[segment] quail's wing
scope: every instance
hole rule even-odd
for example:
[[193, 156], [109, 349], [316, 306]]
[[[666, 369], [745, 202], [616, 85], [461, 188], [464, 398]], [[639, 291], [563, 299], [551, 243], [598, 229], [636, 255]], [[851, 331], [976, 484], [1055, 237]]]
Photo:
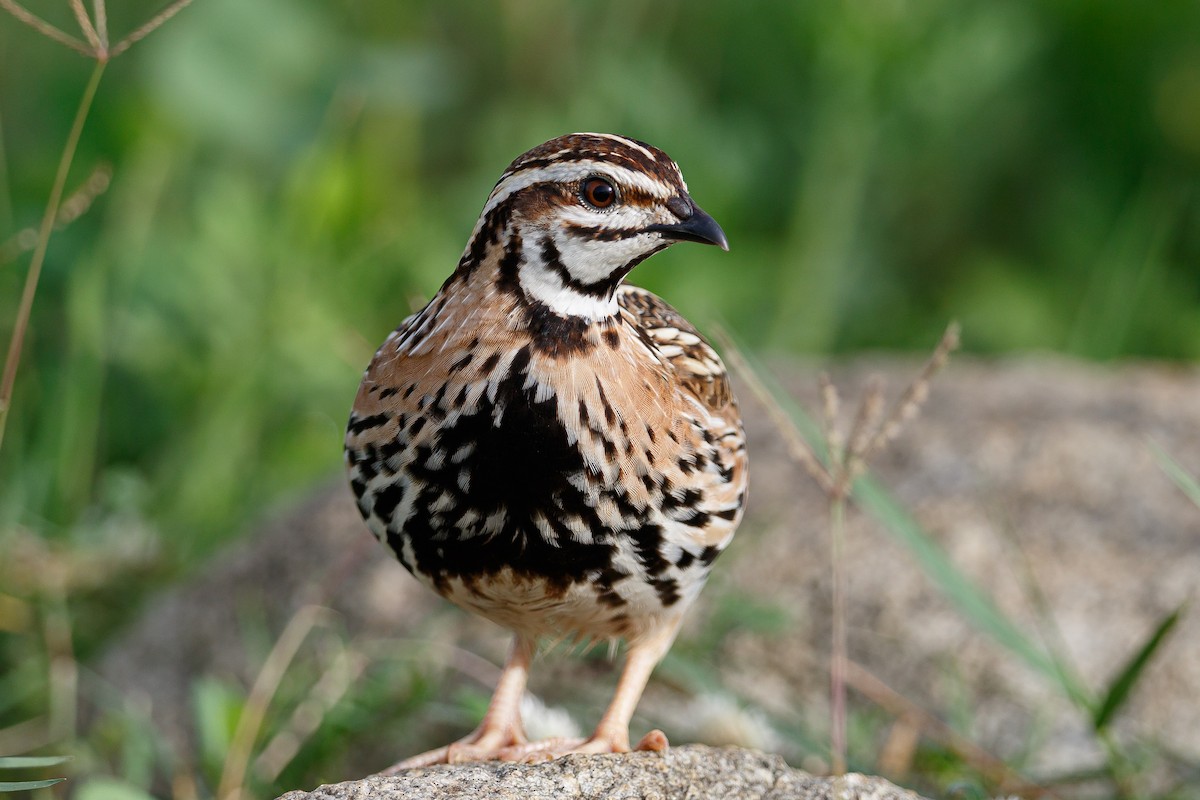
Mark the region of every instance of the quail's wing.
[[639, 287], [626, 284], [618, 289], [617, 300], [623, 312], [638, 331], [673, 368], [683, 389], [702, 402], [711, 414], [724, 418], [729, 424], [740, 426], [740, 419], [725, 367], [719, 356], [698, 331], [672, 307], [656, 295]]

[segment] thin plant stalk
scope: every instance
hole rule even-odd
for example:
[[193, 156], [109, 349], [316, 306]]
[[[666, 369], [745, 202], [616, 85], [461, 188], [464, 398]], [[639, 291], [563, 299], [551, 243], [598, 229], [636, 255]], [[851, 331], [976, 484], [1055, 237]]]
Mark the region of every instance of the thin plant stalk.
[[60, 43], [88, 57], [94, 57], [94, 52], [87, 44], [64, 32], [33, 14], [13, 0], [0, 0], [0, 6], [15, 18], [49, 39]]
[[89, 18], [82, 0], [70, 0], [70, 5], [87, 43], [70, 36], [26, 9], [14, 0], [0, 0], [0, 8], [43, 35], [95, 60], [95, 65], [81, 99], [67, 142], [61, 155], [57, 173], [40, 227], [37, 242], [27, 275], [0, 383], [0, 450], [3, 445], [4, 435], [22, 349], [51, 233], [57, 217], [67, 177], [87, 118], [96, 94], [100, 80], [109, 61], [154, 31], [193, 1], [177, 0], [109, 49], [106, 5], [104, 0], [93, 0], [95, 23]]
[[1158, 462], [1161, 470], [1165, 472], [1195, 505], [1200, 509], [1200, 481], [1173, 458], [1167, 450], [1155, 442], [1150, 440], [1149, 446], [1153, 455]]
[[254, 761], [254, 772], [264, 783], [274, 783], [285, 768], [295, 759], [304, 743], [315, 733], [329, 712], [345, 694], [366, 668], [369, 660], [362, 653], [346, 648], [337, 653], [329, 667], [314, 684], [303, 701], [295, 708], [286, 725], [271, 738]]
[[1136, 798], [1138, 795], [1133, 785], [1133, 770], [1122, 747], [1110, 729], [1106, 727], [1095, 730], [1095, 735], [1106, 754], [1106, 769], [1117, 791], [1117, 798]]
[[160, 27], [193, 1], [191, 0], [177, 0], [165, 9], [129, 34], [111, 48], [105, 56], [112, 59], [121, 54], [134, 44], [149, 35]]
[[82, 0], [70, 0], [70, 5], [76, 17], [77, 22], [82, 32], [92, 48], [93, 52], [99, 53], [103, 51], [104, 46], [84, 7]]
[[824, 439], [826, 458], [822, 460], [796, 424], [730, 337], [722, 331], [718, 333], [734, 371], [739, 372], [765, 407], [789, 447], [789, 454], [806, 469], [826, 494], [829, 505], [830, 523], [831, 629], [830, 684], [831, 772], [840, 777], [847, 769], [846, 717], [846, 679], [848, 664], [844, 551], [846, 506], [856, 479], [864, 474], [869, 460], [897, 437], [906, 422], [914, 418], [927, 398], [930, 382], [959, 344], [959, 326], [951, 321], [929, 359], [889, 414], [884, 418], [883, 382], [877, 376], [870, 380], [860, 401], [848, 435], [844, 434], [839, 423], [840, 398], [837, 388], [826, 374], [820, 377], [823, 416], [821, 434]]
[[97, 33], [100, 44], [102, 48], [108, 48], [108, 31], [106, 7], [104, 0], [93, 0], [93, 11], [95, 19], [95, 24], [94, 28]]
[[834, 775], [845, 774], [847, 767], [846, 716], [846, 685], [847, 655], [845, 601], [844, 549], [845, 527], [845, 495], [839, 493], [830, 499], [832, 609], [831, 616], [832, 635], [830, 675], [831, 683], [831, 768]]
[[56, 176], [40, 227], [37, 243], [27, 274], [0, 384], [0, 449], [3, 445], [4, 435], [22, 349], [50, 237], [58, 212], [68, 174], [86, 121], [107, 63], [105, 60], [97, 60], [81, 99], [65, 146], [61, 156]]

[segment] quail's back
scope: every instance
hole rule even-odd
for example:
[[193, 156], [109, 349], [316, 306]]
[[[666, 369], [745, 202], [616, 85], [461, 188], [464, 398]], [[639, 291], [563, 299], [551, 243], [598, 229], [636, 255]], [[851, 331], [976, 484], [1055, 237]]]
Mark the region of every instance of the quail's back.
[[[715, 558], [728, 545], [741, 516], [748, 474], [740, 419], [721, 360], [691, 325], [657, 296], [622, 282], [630, 269], [679, 239], [727, 246], [721, 228], [691, 200], [677, 165], [656, 147], [607, 134], [571, 134], [543, 144], [513, 161], [492, 192], [458, 266], [426, 308], [403, 322], [380, 347], [362, 379], [345, 444], [351, 484], [366, 523], [412, 573], [451, 602], [514, 630], [517, 642], [481, 728], [460, 742], [397, 766], [486, 757], [516, 758], [628, 749], [628, 720], [652, 668], [670, 646], [682, 614], [700, 591]], [[583, 742], [526, 744], [515, 707], [538, 638], [627, 639], [631, 650], [617, 696], [593, 738]]]

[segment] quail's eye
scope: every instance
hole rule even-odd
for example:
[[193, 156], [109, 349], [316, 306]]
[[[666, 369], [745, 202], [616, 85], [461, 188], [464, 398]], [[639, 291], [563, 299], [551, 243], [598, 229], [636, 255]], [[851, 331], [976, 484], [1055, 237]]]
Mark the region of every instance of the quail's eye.
[[591, 206], [597, 209], [604, 209], [613, 205], [617, 197], [616, 188], [605, 178], [594, 177], [585, 180], [581, 188], [581, 194], [584, 201]]

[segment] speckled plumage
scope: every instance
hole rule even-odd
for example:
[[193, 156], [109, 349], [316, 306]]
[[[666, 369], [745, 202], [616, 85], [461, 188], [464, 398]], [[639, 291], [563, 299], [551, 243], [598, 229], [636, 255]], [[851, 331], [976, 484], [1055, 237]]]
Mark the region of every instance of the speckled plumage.
[[[514, 630], [524, 663], [538, 638], [627, 639], [631, 666], [640, 650], [651, 668], [668, 648], [683, 612], [697, 596], [717, 555], [732, 539], [745, 498], [746, 462], [740, 419], [721, 360], [691, 325], [655, 295], [622, 282], [626, 274], [646, 257], [680, 239], [726, 245], [719, 227], [691, 201], [677, 166], [664, 153], [640, 142], [603, 134], [574, 134], [548, 142], [515, 160], [495, 187], [456, 270], [424, 309], [405, 320], [377, 351], [358, 391], [345, 440], [350, 481], [366, 523], [414, 575], [455, 604]], [[433, 760], [461, 757], [522, 757], [559, 750], [525, 745], [517, 722], [506, 707], [484, 719], [500, 717], [509, 730], [497, 746], [480, 753], [478, 733]], [[600, 728], [590, 742], [607, 737], [605, 749], [628, 749], [627, 734]]]

